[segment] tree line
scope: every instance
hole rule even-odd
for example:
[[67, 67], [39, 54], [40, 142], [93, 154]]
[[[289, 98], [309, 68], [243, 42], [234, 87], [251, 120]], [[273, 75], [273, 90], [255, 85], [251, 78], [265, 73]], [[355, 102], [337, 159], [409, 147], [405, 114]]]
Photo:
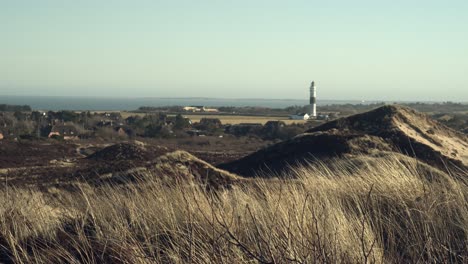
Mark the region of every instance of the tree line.
[[0, 104], [0, 112], [9, 112], [26, 111], [30, 111], [32, 110], [30, 106], [28, 105], [16, 105]]

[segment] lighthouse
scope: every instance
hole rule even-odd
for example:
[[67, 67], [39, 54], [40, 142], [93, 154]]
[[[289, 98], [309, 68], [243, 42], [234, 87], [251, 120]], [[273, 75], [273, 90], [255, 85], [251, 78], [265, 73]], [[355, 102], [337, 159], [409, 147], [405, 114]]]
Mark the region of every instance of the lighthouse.
[[309, 110], [309, 114], [311, 118], [315, 118], [317, 117], [316, 108], [316, 88], [315, 83], [313, 80], [310, 87], [310, 101]]

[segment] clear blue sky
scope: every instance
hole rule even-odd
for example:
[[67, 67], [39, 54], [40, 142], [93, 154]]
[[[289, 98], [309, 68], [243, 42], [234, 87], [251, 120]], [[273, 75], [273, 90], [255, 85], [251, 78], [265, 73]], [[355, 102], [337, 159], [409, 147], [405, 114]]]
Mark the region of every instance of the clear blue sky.
[[319, 97], [330, 99], [427, 100], [445, 100], [468, 101], [468, 1], [395, 0], [391, 1], [325, 1], [305, 0], [273, 1], [238, 0], [234, 1], [128, 0], [12, 0], [0, 2], [0, 95], [67, 95], [184, 97], [189, 96], [239, 98], [288, 98], [295, 99], [307, 97], [309, 81], [316, 80]]

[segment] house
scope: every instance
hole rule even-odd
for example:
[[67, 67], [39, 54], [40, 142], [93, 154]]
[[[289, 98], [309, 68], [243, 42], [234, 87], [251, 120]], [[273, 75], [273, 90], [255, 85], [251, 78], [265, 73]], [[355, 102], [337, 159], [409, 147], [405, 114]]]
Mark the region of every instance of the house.
[[291, 114], [290, 119], [295, 120], [306, 120], [310, 119], [310, 116], [306, 113], [300, 113], [298, 114], [292, 115]]
[[56, 125], [52, 127], [50, 132], [48, 136], [50, 138], [54, 136], [62, 136], [65, 140], [78, 139], [79, 132], [78, 131], [74, 125], [68, 124], [59, 124], [61, 125]]
[[191, 112], [198, 112], [203, 111], [201, 110], [205, 107], [201, 106], [187, 106], [183, 108], [184, 111]]
[[218, 113], [219, 111], [219, 110], [214, 108], [210, 108], [203, 106], [187, 106], [183, 108], [184, 111], [191, 112], [201, 112]]
[[212, 108], [205, 108], [204, 106], [203, 111], [206, 112], [213, 113], [217, 113], [220, 111], [218, 109]]

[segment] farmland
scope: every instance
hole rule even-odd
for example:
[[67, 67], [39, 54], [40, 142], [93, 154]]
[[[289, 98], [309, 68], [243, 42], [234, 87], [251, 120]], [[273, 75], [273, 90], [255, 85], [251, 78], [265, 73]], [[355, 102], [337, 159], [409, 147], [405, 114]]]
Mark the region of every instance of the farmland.
[[250, 123], [259, 123], [264, 124], [269, 121], [282, 121], [287, 124], [298, 123], [304, 123], [307, 121], [297, 120], [291, 120], [287, 117], [283, 116], [254, 116], [232, 115], [210, 115], [197, 114], [193, 115], [184, 115], [189, 118], [194, 122], [199, 122], [203, 118], [215, 118], [220, 119], [223, 124], [230, 124], [235, 125], [233, 124]]
[[[193, 122], [199, 122], [203, 118], [215, 118], [220, 119], [223, 124], [230, 124], [232, 125], [244, 123], [259, 123], [264, 124], [270, 121], [283, 121], [288, 125], [296, 123], [297, 124], [302, 124], [306, 122], [301, 120], [292, 120], [287, 116], [264, 116], [242, 115], [233, 115], [211, 114], [199, 114], [185, 113], [182, 115], [188, 118]], [[124, 119], [128, 118], [128, 117], [137, 115], [138, 116], [143, 116], [147, 113], [141, 113], [122, 111], [120, 113]], [[98, 111], [95, 113], [104, 113], [104, 111]], [[173, 116], [176, 114], [170, 114], [167, 116]], [[114, 111], [108, 111], [111, 112], [116, 112]]]

